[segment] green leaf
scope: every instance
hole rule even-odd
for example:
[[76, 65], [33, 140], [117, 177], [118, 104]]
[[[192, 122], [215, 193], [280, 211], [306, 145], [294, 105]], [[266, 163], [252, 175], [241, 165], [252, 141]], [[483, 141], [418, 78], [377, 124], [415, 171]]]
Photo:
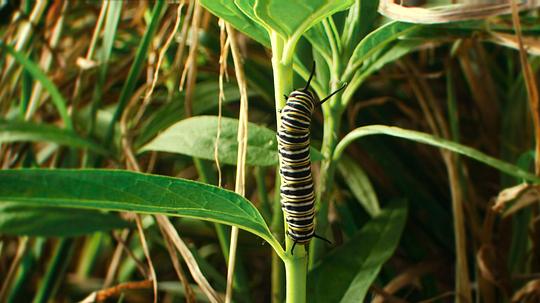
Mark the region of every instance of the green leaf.
[[403, 201], [399, 201], [391, 206], [386, 208], [376, 217], [364, 225], [362, 229], [345, 244], [332, 252], [315, 265], [308, 275], [308, 302], [362, 302], [370, 286], [377, 276], [383, 264], [391, 257], [399, 242], [407, 218], [407, 209]]
[[262, 26], [269, 32], [274, 31], [278, 33], [285, 39], [299, 40], [297, 39], [311, 27], [319, 22], [323, 19], [339, 11], [346, 9], [355, 2], [352, 0], [337, 1], [325, 0], [313, 0], [309, 1], [299, 0], [283, 0], [279, 1], [273, 0], [234, 0], [235, 4], [247, 15]]
[[[141, 128], [141, 134], [136, 139], [135, 146], [139, 147], [148, 141], [158, 133], [184, 118], [184, 104], [185, 92], [178, 93], [178, 98], [174, 98], [171, 102], [167, 103], [158, 110], [153, 111], [143, 124]], [[205, 113], [218, 106], [219, 94], [219, 87], [216, 79], [198, 83], [194, 91], [193, 100], [193, 115], [199, 115]], [[228, 82], [223, 85], [223, 91], [225, 98], [222, 103], [225, 104], [239, 100], [240, 96], [237, 84]], [[248, 98], [255, 95], [251, 93], [248, 93]]]
[[0, 143], [32, 141], [35, 142], [50, 142], [62, 145], [79, 148], [86, 148], [102, 154], [106, 154], [108, 153], [104, 148], [89, 140], [81, 137], [73, 131], [58, 128], [54, 126], [45, 124], [36, 124], [28, 122], [16, 121], [10, 121], [0, 120]]
[[[214, 161], [214, 149], [217, 132], [218, 120], [217, 116], [197, 116], [183, 120], [175, 124], [160, 134], [153, 140], [143, 147], [140, 152], [152, 150], [177, 153]], [[256, 166], [270, 166], [277, 165], [278, 161], [276, 134], [271, 130], [253, 123], [248, 123], [248, 142], [246, 164]], [[238, 144], [237, 140], [238, 120], [230, 118], [223, 117], [221, 123], [221, 130], [218, 150], [220, 163], [225, 164], [236, 165]], [[322, 155], [312, 148], [311, 153], [314, 161], [322, 159]]]
[[364, 36], [374, 28], [375, 20], [378, 15], [377, 10], [379, 2], [378, 0], [356, 0], [354, 5], [350, 8], [345, 22], [341, 39], [342, 43], [345, 47], [345, 54], [349, 55], [352, 50]]
[[131, 225], [116, 215], [104, 213], [98, 211], [49, 207], [44, 207], [33, 205], [26, 205], [18, 203], [11, 203], [0, 203], [0, 234], [16, 235], [23, 236], [62, 237], [70, 237], [83, 235], [96, 232], [130, 227]]
[[157, 214], [188, 217], [236, 226], [252, 233], [266, 240], [278, 253], [283, 254], [280, 245], [273, 237], [261, 215], [251, 203], [243, 197], [233, 192], [213, 186], [189, 180], [117, 170], [72, 170], [23, 169], [19, 170], [0, 170], [0, 205], [9, 202], [32, 204], [49, 207], [65, 207]]
[[386, 49], [381, 50], [373, 55], [373, 57], [365, 61], [364, 65], [355, 73], [344, 93], [342, 99], [345, 103], [349, 101], [354, 93], [363, 82], [367, 78], [374, 73], [379, 70], [387, 64], [395, 61], [405, 55], [417, 50], [424, 42], [421, 40], [405, 40], [401, 41], [396, 41], [389, 45], [388, 44]]
[[356, 47], [350, 59], [346, 69], [344, 79], [348, 79], [360, 68], [362, 64], [376, 52], [384, 48], [391, 42], [421, 27], [421, 26], [413, 24], [398, 22], [390, 22], [367, 35]]
[[518, 177], [536, 183], [540, 183], [540, 178], [516, 166], [487, 155], [479, 151], [452, 141], [437, 137], [433, 135], [416, 131], [403, 129], [396, 127], [381, 125], [371, 125], [360, 127], [352, 131], [341, 140], [336, 147], [334, 155], [334, 159], [339, 159], [347, 146], [353, 141], [361, 137], [372, 135], [387, 135], [405, 139], [445, 149], [471, 158], [495, 168], [512, 176]]
[[268, 34], [265, 29], [247, 16], [235, 5], [233, 1], [227, 0], [200, 0], [201, 5], [213, 14], [229, 23], [239, 31], [265, 46], [266, 47], [270, 47], [270, 42]]
[[67, 129], [73, 129], [72, 121], [68, 113], [66, 105], [67, 103], [61, 94], [56, 86], [38, 66], [23, 54], [19, 52], [14, 49], [9, 45], [5, 44], [1, 39], [0, 42], [0, 48], [4, 49], [13, 56], [16, 61], [23, 66], [26, 71], [31, 74], [33, 78], [40, 82], [44, 88], [48, 91], [51, 97], [53, 103], [57, 109]]
[[332, 51], [329, 39], [325, 31], [324, 26], [320, 23], [318, 23], [305, 32], [304, 37], [309, 41], [313, 48], [317, 50], [322, 57], [328, 62], [332, 62]]
[[378, 198], [368, 177], [364, 170], [354, 161], [344, 156], [338, 163], [338, 169], [355, 197], [368, 213], [373, 217], [377, 216], [381, 212], [380, 208]]

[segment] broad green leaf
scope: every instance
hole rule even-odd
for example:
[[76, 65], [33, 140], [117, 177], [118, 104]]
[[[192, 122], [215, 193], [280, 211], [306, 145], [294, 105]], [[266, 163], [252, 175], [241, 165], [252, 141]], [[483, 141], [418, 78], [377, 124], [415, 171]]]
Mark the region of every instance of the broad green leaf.
[[266, 47], [270, 47], [270, 42], [268, 34], [265, 29], [248, 17], [237, 7], [233, 1], [229, 0], [201, 0], [200, 4], [213, 14], [229, 23], [239, 31], [265, 46]]
[[[177, 153], [214, 161], [214, 148], [217, 134], [218, 120], [217, 116], [197, 116], [183, 120], [175, 124], [160, 134], [153, 140], [140, 149], [141, 152], [150, 150]], [[248, 143], [246, 164], [256, 166], [272, 166], [278, 164], [278, 159], [276, 134], [271, 130], [253, 123], [248, 123]], [[221, 123], [221, 129], [218, 152], [220, 163], [225, 164], [235, 165], [237, 160], [237, 154], [238, 144], [237, 140], [238, 120], [230, 118], [223, 117]], [[322, 155], [312, 148], [311, 154], [314, 161], [322, 159]]]
[[377, 216], [381, 212], [380, 208], [378, 198], [368, 177], [364, 170], [354, 161], [344, 156], [338, 163], [338, 168], [345, 181], [355, 197], [368, 213], [373, 217]]
[[[158, 133], [184, 118], [184, 103], [185, 93], [182, 92], [177, 95], [179, 96], [152, 113], [144, 123], [141, 128], [141, 133], [137, 137], [135, 141], [135, 146], [139, 147], [147, 142]], [[219, 90], [217, 79], [198, 83], [194, 91], [193, 100], [193, 115], [199, 115], [205, 113], [218, 106]], [[228, 82], [223, 85], [223, 91], [225, 98], [222, 103], [224, 104], [239, 100], [240, 96], [237, 84]], [[250, 92], [247, 97], [253, 96]]]
[[35, 79], [41, 83], [43, 87], [47, 90], [51, 97], [53, 103], [57, 109], [67, 129], [73, 129], [72, 121], [68, 113], [66, 104], [67, 104], [65, 100], [56, 86], [47, 76], [40, 68], [39, 66], [29, 59], [23, 54], [19, 52], [14, 49], [9, 45], [5, 44], [1, 39], [0, 42], [0, 49], [4, 49], [13, 56], [16, 61], [23, 66], [24, 69]]
[[468, 157], [493, 167], [512, 176], [518, 177], [531, 182], [540, 183], [540, 178], [516, 166], [487, 155], [477, 150], [446, 139], [440, 138], [430, 134], [416, 131], [403, 129], [396, 127], [381, 125], [371, 125], [360, 127], [352, 131], [341, 140], [336, 147], [334, 157], [336, 160], [340, 158], [345, 148], [353, 141], [361, 137], [372, 135], [387, 135], [401, 138], [445, 149]]
[[114, 229], [127, 228], [131, 226], [128, 222], [113, 214], [103, 213], [98, 211], [52, 207], [44, 207], [33, 205], [26, 205], [18, 203], [0, 203], [0, 234], [49, 237], [72, 237], [102, 231], [108, 231]]
[[339, 11], [346, 9], [355, 2], [352, 0], [337, 1], [325, 0], [313, 0], [309, 1], [297, 0], [234, 0], [235, 4], [247, 15], [262, 26], [269, 32], [274, 31], [278, 33], [285, 39], [289, 39], [298, 40], [299, 37], [312, 26], [318, 23], [323, 19]]
[[243, 197], [233, 192], [210, 185], [183, 179], [118, 170], [75, 170], [59, 169], [55, 170], [39, 169], [22, 169], [18, 170], [0, 170], [0, 205], [8, 202], [17, 203], [33, 204], [45, 207], [64, 207], [157, 214], [188, 217], [236, 226], [260, 237], [267, 241], [281, 254], [281, 247], [273, 237], [264, 220], [255, 207]]
[[346, 69], [344, 79], [349, 79], [367, 59], [371, 57], [376, 52], [382, 49], [391, 42], [403, 36], [412, 32], [421, 27], [418, 25], [399, 22], [390, 22], [367, 35], [356, 47], [350, 59]]
[[315, 265], [308, 275], [308, 302], [362, 302], [370, 286], [377, 276], [383, 264], [391, 257], [399, 242], [407, 218], [407, 209], [402, 200], [386, 208], [376, 217], [364, 225], [361, 230], [346, 243], [333, 251]]
[[16, 121], [10, 121], [0, 120], [0, 143], [33, 141], [34, 142], [50, 142], [62, 145], [79, 148], [86, 148], [102, 154], [107, 154], [107, 152], [104, 148], [89, 140], [81, 137], [73, 131], [58, 128], [54, 126], [45, 124], [36, 124], [28, 122]]

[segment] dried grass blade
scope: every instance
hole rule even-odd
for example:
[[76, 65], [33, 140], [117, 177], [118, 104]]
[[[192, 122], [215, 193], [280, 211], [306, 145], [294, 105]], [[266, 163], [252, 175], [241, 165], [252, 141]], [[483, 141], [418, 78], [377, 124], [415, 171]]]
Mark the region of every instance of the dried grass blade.
[[199, 286], [201, 290], [208, 298], [212, 303], [218, 303], [222, 302], [222, 300], [216, 291], [212, 288], [202, 272], [201, 271], [196, 261], [191, 252], [187, 246], [177, 233], [175, 228], [166, 216], [162, 215], [157, 215], [156, 218], [161, 227], [162, 227], [173, 243], [182, 256], [192, 275], [195, 281]]
[[[237, 138], [238, 144], [236, 179], [235, 192], [245, 197], [245, 169], [247, 146], [248, 116], [247, 83], [245, 77], [242, 60], [237, 42], [236, 31], [227, 22], [226, 27], [230, 42], [231, 51], [235, 68], [236, 77], [240, 92], [240, 108], [238, 132]], [[236, 255], [238, 235], [238, 228], [233, 226], [231, 230], [231, 236], [229, 256], [227, 280], [226, 303], [231, 302], [232, 298], [234, 272], [236, 260]]]

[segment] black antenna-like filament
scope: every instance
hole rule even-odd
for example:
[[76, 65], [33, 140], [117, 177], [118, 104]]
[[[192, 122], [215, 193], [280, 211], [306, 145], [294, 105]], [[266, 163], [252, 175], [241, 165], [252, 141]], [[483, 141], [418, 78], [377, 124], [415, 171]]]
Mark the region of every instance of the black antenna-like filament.
[[312, 71], [308, 80], [305, 87], [303, 89], [304, 92], [307, 92], [309, 88], [310, 84], [311, 81], [315, 73], [315, 69], [316, 65], [314, 60], [313, 64]]
[[338, 93], [338, 92], [342, 90], [346, 87], [348, 83], [344, 83], [344, 85], [340, 88], [337, 90], [333, 92], [325, 98], [318, 103], [318, 106], [320, 106], [326, 101], [334, 95]]

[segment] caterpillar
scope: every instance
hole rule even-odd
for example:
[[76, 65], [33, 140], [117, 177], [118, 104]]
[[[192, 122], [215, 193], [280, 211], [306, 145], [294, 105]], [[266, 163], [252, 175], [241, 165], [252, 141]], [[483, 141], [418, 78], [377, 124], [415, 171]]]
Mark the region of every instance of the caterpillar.
[[310, 133], [311, 117], [314, 110], [346, 86], [346, 84], [322, 100], [310, 90], [310, 84], [315, 72], [315, 62], [310, 76], [304, 88], [298, 89], [285, 96], [287, 104], [279, 112], [281, 116], [281, 122], [278, 128], [277, 137], [278, 144], [281, 184], [280, 194], [281, 206], [284, 213], [287, 226], [287, 234], [294, 242], [291, 251], [293, 255], [296, 244], [306, 245], [314, 237], [329, 241], [315, 234], [315, 226], [314, 222], [315, 212], [315, 199], [314, 186], [311, 171], [310, 146]]

